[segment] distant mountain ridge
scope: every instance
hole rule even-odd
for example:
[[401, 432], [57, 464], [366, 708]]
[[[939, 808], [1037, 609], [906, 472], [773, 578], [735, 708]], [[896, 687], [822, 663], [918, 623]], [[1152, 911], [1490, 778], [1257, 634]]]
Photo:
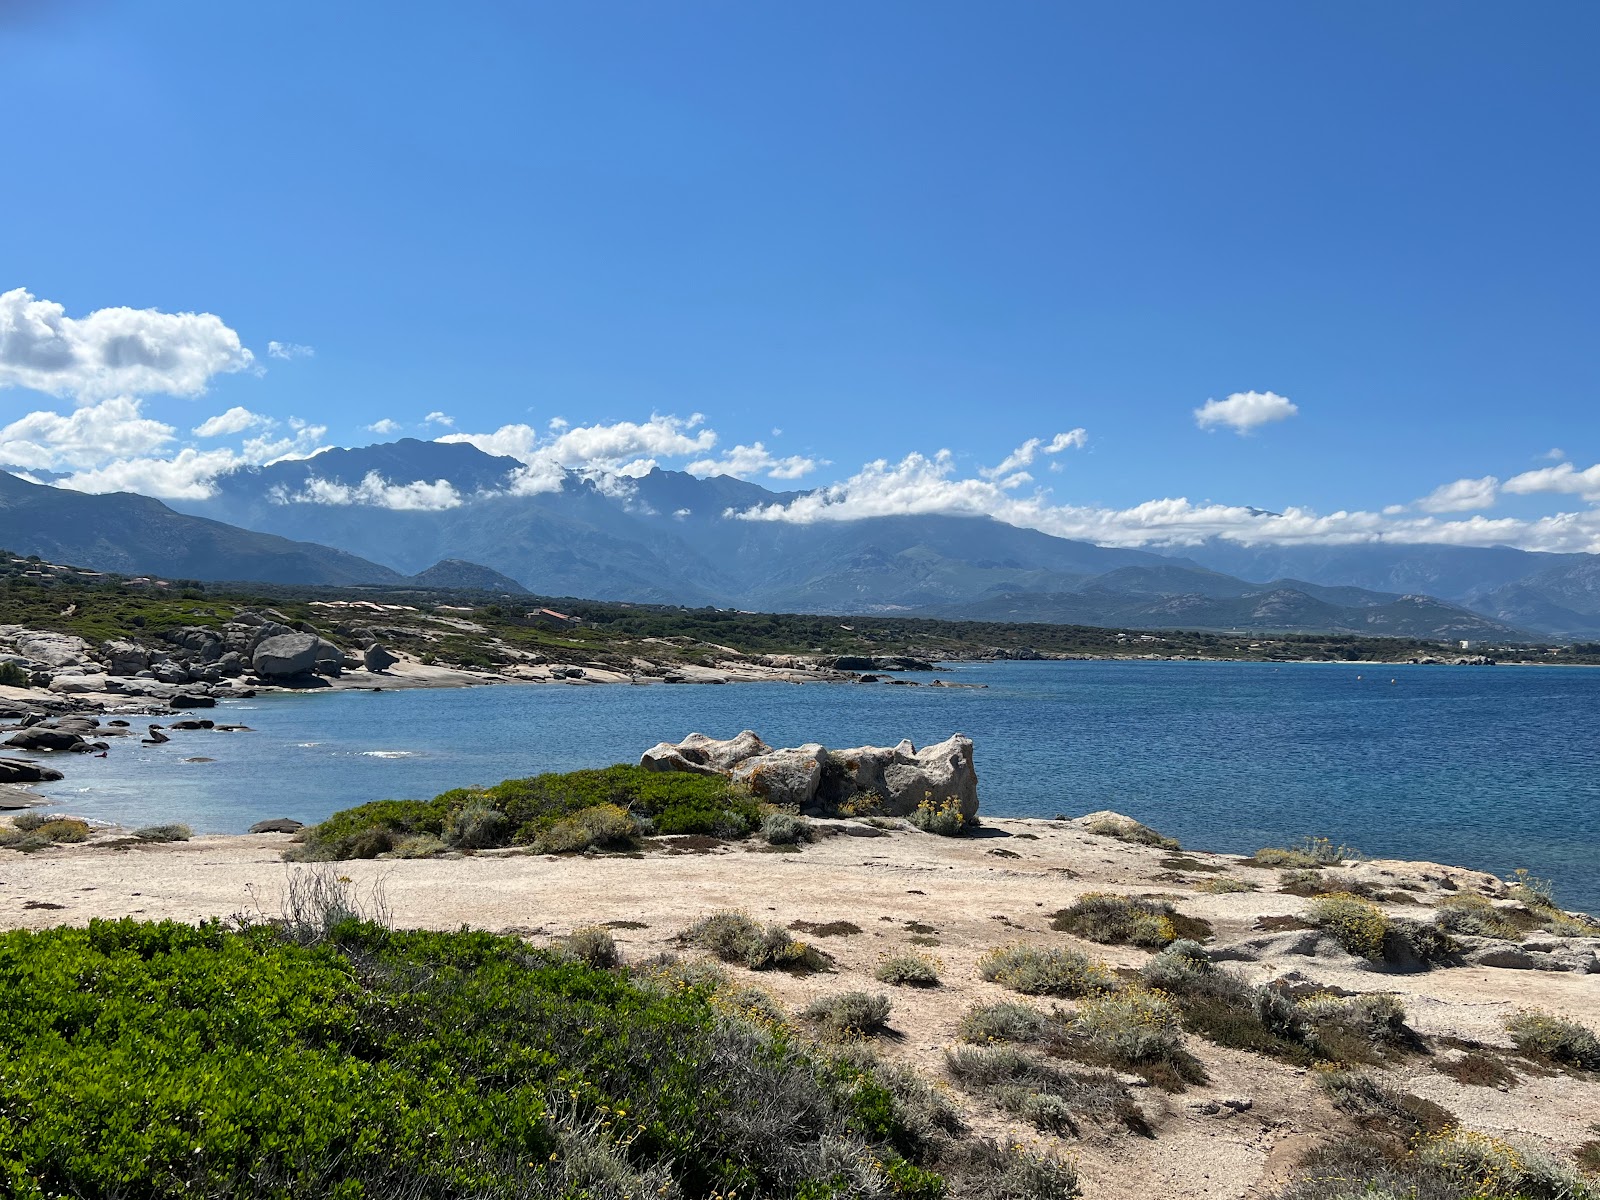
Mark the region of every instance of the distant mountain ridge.
[[[223, 475], [211, 500], [179, 502], [185, 510], [254, 529], [340, 546], [407, 575], [450, 557], [482, 562], [537, 594], [768, 611], [955, 613], [1018, 605], [1017, 597], [1037, 597], [1022, 605], [1058, 621], [1226, 628], [1265, 625], [1264, 605], [1283, 629], [1376, 631], [1380, 625], [1427, 637], [1522, 638], [1523, 621], [1467, 608], [1455, 595], [1449, 605], [1400, 604], [1403, 597], [1434, 593], [1417, 586], [1376, 587], [1326, 571], [1282, 571], [1258, 582], [1205, 558], [1093, 545], [974, 516], [916, 515], [805, 523], [742, 519], [734, 515], [798, 497], [726, 476], [707, 478], [656, 469], [637, 479], [594, 478], [568, 471], [542, 490], [530, 489], [522, 462], [465, 444], [405, 440], [384, 445], [340, 450]], [[1394, 568], [1379, 578], [1406, 583], [1421, 570]]]
[[526, 591], [514, 581], [477, 563], [444, 560], [411, 577], [343, 550], [246, 529], [203, 517], [179, 513], [158, 500], [131, 493], [88, 494], [32, 483], [0, 470], [0, 541], [13, 552], [117, 574], [162, 576], [170, 578], [336, 586], [413, 584], [443, 590]]

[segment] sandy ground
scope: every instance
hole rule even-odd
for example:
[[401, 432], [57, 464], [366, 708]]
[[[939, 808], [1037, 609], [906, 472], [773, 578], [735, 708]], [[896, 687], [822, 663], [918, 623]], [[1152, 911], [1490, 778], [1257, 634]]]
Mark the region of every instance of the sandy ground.
[[[1259, 917], [1300, 912], [1304, 901], [1274, 892], [1277, 873], [1239, 866], [1230, 856], [1192, 855], [1260, 885], [1261, 892], [1211, 895], [1192, 890], [1203, 874], [1177, 876], [1160, 862], [1168, 853], [1095, 836], [1066, 821], [990, 820], [980, 837], [947, 840], [907, 829], [876, 837], [836, 835], [794, 854], [737, 846], [712, 851], [565, 859], [502, 853], [417, 861], [357, 861], [316, 868], [284, 864], [285, 835], [203, 837], [185, 844], [116, 848], [88, 844], [25, 855], [0, 851], [0, 927], [36, 928], [103, 917], [195, 918], [279, 912], [291, 871], [335, 870], [364, 898], [380, 890], [397, 925], [435, 928], [470, 926], [523, 935], [538, 944], [596, 922], [639, 923], [614, 932], [627, 959], [681, 950], [675, 936], [696, 918], [722, 908], [741, 908], [766, 921], [852, 922], [860, 933], [814, 939], [837, 960], [835, 971], [808, 977], [749, 975], [795, 1009], [824, 994], [862, 988], [892, 994], [894, 1037], [883, 1048], [937, 1077], [961, 1015], [972, 1003], [1016, 997], [977, 978], [975, 962], [987, 948], [1012, 941], [1074, 946], [1122, 966], [1138, 966], [1148, 955], [1134, 948], [1095, 946], [1049, 929], [1050, 914], [1091, 889], [1166, 895], [1185, 913], [1213, 922], [1217, 946], [1254, 936]], [[1157, 1131], [1154, 1140], [1090, 1127], [1064, 1147], [1078, 1158], [1089, 1198], [1265, 1196], [1308, 1148], [1341, 1124], [1306, 1071], [1190, 1038], [1210, 1080], [1178, 1095], [1143, 1087], [1134, 1093]], [[1600, 1028], [1600, 976], [1468, 967], [1407, 975], [1352, 969], [1350, 962], [1287, 956], [1239, 967], [1256, 979], [1296, 976], [1353, 991], [1395, 991], [1404, 995], [1411, 1024], [1424, 1035], [1465, 1037], [1510, 1047], [1500, 1022], [1517, 1007], [1536, 1004]], [[1562, 1155], [1594, 1135], [1588, 1128], [1600, 1115], [1600, 1081], [1531, 1071], [1508, 1091], [1459, 1084], [1421, 1057], [1385, 1072], [1388, 1085], [1433, 1099], [1473, 1128], [1531, 1139]], [[936, 939], [943, 986], [929, 991], [883, 986], [871, 978], [881, 955], [907, 949], [919, 927]], [[1395, 879], [1441, 880], [1470, 888], [1487, 878], [1466, 870], [1378, 861], [1360, 869]], [[953, 1092], [978, 1130], [1038, 1141], [1043, 1136]], [[1208, 1115], [1197, 1104], [1248, 1098], [1249, 1110]], [[1427, 910], [1407, 906], [1396, 915], [1423, 915]]]

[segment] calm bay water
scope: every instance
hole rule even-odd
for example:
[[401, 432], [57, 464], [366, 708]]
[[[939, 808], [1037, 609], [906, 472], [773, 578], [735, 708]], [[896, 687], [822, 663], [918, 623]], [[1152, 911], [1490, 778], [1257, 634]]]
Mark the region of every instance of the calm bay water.
[[647, 746], [698, 731], [722, 737], [753, 727], [771, 744], [886, 745], [908, 736], [919, 746], [960, 731], [975, 739], [982, 811], [998, 816], [1047, 816], [1115, 807], [1197, 848], [1244, 852], [1320, 833], [1377, 855], [1429, 859], [1506, 873], [1522, 865], [1554, 880], [1563, 903], [1600, 912], [1600, 672], [1577, 669], [1408, 667], [1129, 662], [963, 664], [940, 678], [989, 685], [983, 689], [834, 685], [515, 687], [260, 697], [221, 705], [213, 717], [252, 725], [253, 734], [178, 733], [163, 747], [115, 742], [109, 758], [70, 760], [67, 779], [44, 789], [55, 803], [79, 815], [133, 825], [180, 820], [204, 831], [240, 831], [263, 817], [292, 816], [307, 822], [376, 797], [428, 797], [450, 787], [635, 759]]

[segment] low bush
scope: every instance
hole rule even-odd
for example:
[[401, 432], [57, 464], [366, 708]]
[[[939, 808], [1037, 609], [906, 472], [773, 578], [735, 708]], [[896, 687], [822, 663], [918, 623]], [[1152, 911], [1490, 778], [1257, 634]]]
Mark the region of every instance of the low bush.
[[576, 929], [561, 942], [560, 949], [564, 955], [598, 969], [608, 969], [618, 966], [621, 961], [621, 956], [613, 936], [609, 930], [600, 926], [587, 926]]
[[35, 811], [24, 811], [12, 817], [12, 823], [16, 830], [26, 833], [35, 832], [44, 825], [54, 820], [59, 819], [59, 815], [52, 815]]
[[1077, 1134], [1076, 1117], [1082, 1117], [1099, 1122], [1143, 1122], [1143, 1117], [1129, 1099], [1126, 1090], [1109, 1075], [1068, 1071], [1039, 1060], [1011, 1046], [967, 1046], [945, 1051], [946, 1071], [961, 1089], [982, 1098], [1048, 1132]]
[[901, 986], [932, 988], [940, 985], [938, 960], [929, 955], [915, 952], [904, 952], [886, 956], [878, 963], [873, 976], [880, 982]]
[[976, 818], [969, 819], [962, 811], [959, 800], [953, 797], [937, 803], [929, 795], [906, 818], [911, 824], [922, 831], [942, 836], [959, 837], [977, 825]]
[[1133, 844], [1153, 846], [1172, 851], [1181, 850], [1179, 840], [1164, 836], [1154, 829], [1135, 820], [1106, 815], [1087, 823], [1084, 827], [1089, 833]]
[[1025, 1003], [1004, 1001], [999, 1003], [974, 1005], [962, 1016], [957, 1033], [963, 1041], [980, 1044], [1003, 1043], [1036, 1043], [1044, 1040], [1051, 1025], [1050, 1019], [1036, 1008]]
[[1499, 906], [1479, 894], [1469, 892], [1444, 897], [1438, 903], [1435, 915], [1435, 924], [1442, 930], [1451, 933], [1513, 941], [1520, 941], [1532, 923], [1519, 921], [1516, 914], [1519, 910]]
[[1409, 1145], [1396, 1134], [1372, 1129], [1359, 1135], [1333, 1139], [1316, 1148], [1300, 1165], [1299, 1176], [1274, 1195], [1273, 1200], [1464, 1200], [1595, 1200], [1600, 1190], [1573, 1171], [1536, 1150], [1516, 1146], [1481, 1133], [1449, 1127]]
[[25, 688], [30, 686], [31, 680], [29, 672], [16, 663], [8, 661], [0, 664], [0, 686], [19, 688]]
[[1437, 1133], [1454, 1125], [1455, 1121], [1449, 1112], [1433, 1102], [1387, 1088], [1366, 1074], [1339, 1070], [1322, 1070], [1316, 1073], [1318, 1084], [1336, 1108], [1357, 1120], [1358, 1124], [1410, 1140], [1420, 1135]]
[[44, 838], [53, 843], [80, 843], [86, 841], [90, 834], [90, 828], [86, 821], [74, 818], [64, 817], [46, 821], [34, 831], [38, 837]]
[[403, 836], [393, 842], [390, 853], [396, 858], [410, 859], [429, 858], [446, 852], [450, 849], [441, 838], [432, 834], [423, 833]]
[[1348, 860], [1359, 860], [1365, 857], [1359, 850], [1344, 844], [1335, 845], [1330, 838], [1317, 836], [1305, 836], [1292, 848], [1268, 847], [1257, 851], [1254, 859], [1255, 865], [1306, 868], [1322, 866], [1337, 866]]
[[980, 978], [1028, 995], [1044, 995], [1072, 998], [1113, 990], [1119, 985], [1116, 975], [1107, 965], [1070, 949], [1048, 949], [1020, 943], [1013, 945], [993, 948], [981, 957], [977, 965]]
[[1600, 1070], [1600, 1038], [1589, 1028], [1539, 1009], [1521, 1009], [1508, 1018], [1506, 1027], [1519, 1049], [1526, 1053], [1547, 1060], [1588, 1070]]
[[724, 909], [698, 921], [680, 935], [683, 940], [706, 950], [722, 961], [739, 964], [753, 970], [779, 969], [801, 972], [811, 972], [827, 969], [829, 958], [814, 947], [791, 938], [789, 932], [775, 923], [764, 927], [744, 913]]
[[1081, 1002], [1070, 1027], [1073, 1037], [1110, 1062], [1131, 1066], [1175, 1058], [1182, 1046], [1182, 1033], [1177, 1007], [1162, 993], [1129, 987], [1119, 992], [1094, 996]]
[[1131, 944], [1148, 948], [1160, 948], [1172, 942], [1181, 935], [1196, 939], [1210, 935], [1210, 926], [1204, 922], [1180, 916], [1169, 903], [1107, 893], [1086, 893], [1070, 906], [1053, 914], [1051, 928], [1104, 944]]
[[286, 857], [308, 861], [371, 857], [392, 853], [409, 836], [430, 834], [462, 849], [484, 849], [518, 843], [532, 846], [537, 852], [562, 853], [625, 848], [646, 824], [656, 833], [736, 838], [748, 835], [762, 824], [762, 808], [743, 788], [723, 778], [682, 773], [647, 771], [634, 765], [620, 764], [607, 768], [508, 780], [487, 789], [452, 789], [429, 801], [383, 800], [341, 811], [303, 833]]
[[[300, 944], [275, 925], [229, 928], [121, 921], [0, 936], [0, 1010], [31, 1016], [0, 1025], [6, 1079], [0, 1141], [0, 1191], [23, 1200], [69, 1195], [240, 1200], [273, 1197], [567, 1198], [897, 1195], [931, 1200], [945, 1191], [941, 1162], [969, 1195], [1003, 1197], [1012, 1172], [930, 1115], [926, 1099], [888, 1070], [820, 1055], [783, 1031], [725, 1017], [701, 987], [656, 988], [484, 932], [397, 932], [346, 920], [315, 944]], [[1031, 1194], [1070, 1197], [1069, 1174]]]
[[1396, 1051], [1422, 1049], [1420, 1038], [1405, 1024], [1406, 1013], [1402, 999], [1393, 993], [1367, 993], [1350, 996], [1321, 995], [1301, 999], [1296, 1005], [1311, 1033], [1310, 1039], [1322, 1057], [1345, 1062], [1378, 1062]]
[[886, 1027], [891, 1009], [891, 1003], [886, 995], [872, 995], [858, 990], [818, 998], [801, 1011], [801, 1017], [815, 1026], [824, 1037], [839, 1040], [852, 1037], [871, 1037], [883, 1032]]
[[1211, 894], [1225, 894], [1257, 891], [1260, 885], [1228, 876], [1218, 876], [1198, 882], [1194, 887], [1195, 891]]
[[138, 840], [152, 842], [171, 842], [188, 841], [194, 836], [190, 827], [184, 824], [164, 824], [143, 827], [133, 831], [132, 836]]
[[787, 846], [804, 844], [815, 840], [815, 829], [809, 821], [789, 813], [776, 812], [764, 817], [760, 829], [760, 835], [770, 845]]
[[452, 848], [466, 850], [494, 848], [505, 844], [509, 841], [510, 821], [506, 814], [481, 801], [474, 801], [451, 813], [444, 823], [443, 840]]
[[1377, 905], [1346, 893], [1335, 893], [1316, 898], [1308, 908], [1307, 920], [1326, 932], [1348, 952], [1375, 961], [1384, 959], [1385, 940], [1390, 931], [1390, 921]]
[[950, 1184], [949, 1195], [971, 1200], [1074, 1200], [1082, 1194], [1076, 1167], [1072, 1160], [1010, 1142], [1002, 1144], [991, 1141], [971, 1141], [957, 1147], [939, 1164]]
[[553, 854], [582, 853], [595, 850], [622, 850], [632, 846], [639, 829], [639, 822], [626, 810], [616, 805], [604, 804], [584, 809], [570, 816], [555, 820], [538, 831], [531, 840], [531, 847], [536, 853]]

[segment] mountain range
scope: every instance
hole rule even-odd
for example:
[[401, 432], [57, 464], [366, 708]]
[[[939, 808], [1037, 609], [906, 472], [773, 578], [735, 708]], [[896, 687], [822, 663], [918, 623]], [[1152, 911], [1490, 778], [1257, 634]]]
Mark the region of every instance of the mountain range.
[[0, 502], [10, 547], [105, 569], [278, 582], [396, 584], [424, 577], [425, 584], [640, 602], [792, 612], [903, 612], [963, 618], [1148, 627], [1338, 632], [1484, 640], [1600, 635], [1600, 556], [1539, 554], [1515, 549], [1389, 545], [1246, 547], [1218, 540], [1171, 552], [1097, 546], [975, 516], [917, 515], [799, 523], [736, 516], [798, 497], [726, 476], [703, 478], [657, 468], [635, 480], [558, 471], [534, 478], [518, 459], [488, 454], [469, 444], [406, 440], [239, 469], [218, 477], [212, 497], [166, 504], [133, 495], [86, 496], [0, 475]]

